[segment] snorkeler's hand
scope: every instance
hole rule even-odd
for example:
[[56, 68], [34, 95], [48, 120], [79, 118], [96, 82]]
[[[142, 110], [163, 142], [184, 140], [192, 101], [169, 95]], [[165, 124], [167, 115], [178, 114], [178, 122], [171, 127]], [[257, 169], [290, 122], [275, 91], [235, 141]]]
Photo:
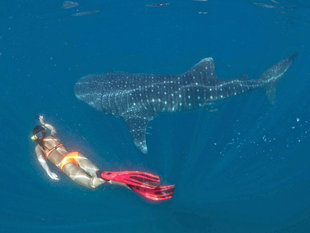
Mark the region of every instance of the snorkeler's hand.
[[55, 180], [59, 180], [59, 179], [56, 173], [51, 172], [47, 175], [49, 175], [51, 179]]
[[42, 125], [44, 125], [45, 124], [43, 115], [38, 115], [36, 118], [39, 120]]

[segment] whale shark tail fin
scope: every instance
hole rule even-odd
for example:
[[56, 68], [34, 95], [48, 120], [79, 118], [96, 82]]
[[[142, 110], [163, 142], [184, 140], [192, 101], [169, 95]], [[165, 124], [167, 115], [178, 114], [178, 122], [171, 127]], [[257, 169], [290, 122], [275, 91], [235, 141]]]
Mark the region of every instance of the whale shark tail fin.
[[265, 87], [266, 95], [268, 99], [271, 104], [274, 104], [276, 92], [276, 86], [277, 84], [280, 79], [290, 66], [296, 57], [298, 53], [296, 52], [294, 53], [275, 64], [268, 69], [261, 75], [260, 80], [264, 85]]

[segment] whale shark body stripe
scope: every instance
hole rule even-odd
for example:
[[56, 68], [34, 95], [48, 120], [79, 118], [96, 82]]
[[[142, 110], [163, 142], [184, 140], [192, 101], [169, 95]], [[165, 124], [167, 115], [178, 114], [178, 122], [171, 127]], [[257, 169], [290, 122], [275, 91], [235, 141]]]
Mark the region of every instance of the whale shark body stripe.
[[271, 67], [264, 72], [259, 79], [247, 79], [245, 75], [239, 78], [230, 80], [217, 78], [215, 73], [214, 62], [212, 58], [205, 58], [198, 63], [188, 71], [182, 74], [174, 75], [139, 74], [122, 72], [117, 72], [102, 74], [95, 74], [82, 77], [75, 85], [75, 96], [96, 109], [105, 113], [123, 117], [127, 124], [135, 144], [143, 153], [147, 153], [147, 148], [145, 135], [148, 122], [152, 120], [159, 112], [170, 112], [190, 110], [206, 106], [210, 106], [213, 102], [233, 96], [258, 88], [265, 88], [268, 99], [273, 103], [275, 94], [275, 85], [292, 63], [297, 54], [295, 53], [290, 56], [282, 60]]

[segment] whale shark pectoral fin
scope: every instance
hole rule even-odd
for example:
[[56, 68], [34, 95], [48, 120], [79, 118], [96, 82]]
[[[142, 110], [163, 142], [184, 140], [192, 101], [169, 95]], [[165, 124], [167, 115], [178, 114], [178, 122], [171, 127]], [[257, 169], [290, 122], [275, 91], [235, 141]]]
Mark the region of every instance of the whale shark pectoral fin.
[[212, 102], [206, 105], [206, 107], [207, 111], [211, 112], [215, 112], [218, 111], [218, 107], [216, 103]]
[[150, 119], [148, 117], [140, 116], [136, 114], [135, 116], [127, 117], [126, 118], [124, 117], [127, 124], [129, 130], [132, 136], [134, 143], [139, 149], [139, 150], [145, 154], [148, 152], [146, 142], [146, 131], [147, 125]]
[[186, 72], [187, 75], [195, 76], [196, 75], [201, 75], [205, 78], [207, 79], [211, 79], [216, 78], [215, 71], [214, 61], [212, 57], [208, 57], [208, 58], [203, 59], [189, 70], [189, 71]]
[[270, 84], [265, 87], [266, 95], [268, 100], [271, 105], [274, 105], [275, 101], [276, 91], [276, 83], [272, 83]]

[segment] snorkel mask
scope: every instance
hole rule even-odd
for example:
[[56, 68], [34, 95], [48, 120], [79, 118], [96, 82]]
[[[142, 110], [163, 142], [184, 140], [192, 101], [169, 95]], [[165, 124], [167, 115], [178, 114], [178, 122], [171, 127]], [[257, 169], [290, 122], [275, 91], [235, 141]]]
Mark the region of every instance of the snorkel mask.
[[44, 127], [40, 126], [36, 126], [33, 130], [33, 137], [32, 135], [31, 140], [36, 141], [34, 140], [39, 140], [43, 139], [46, 135], [46, 131]]

